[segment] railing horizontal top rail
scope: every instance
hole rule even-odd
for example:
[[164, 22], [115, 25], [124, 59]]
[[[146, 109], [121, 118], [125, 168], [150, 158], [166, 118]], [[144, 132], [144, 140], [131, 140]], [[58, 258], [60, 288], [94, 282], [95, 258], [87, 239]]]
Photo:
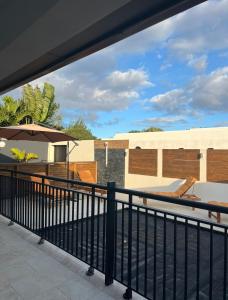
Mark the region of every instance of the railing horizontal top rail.
[[[177, 198], [160, 195], [146, 192], [128, 189], [115, 187], [114, 191], [117, 193], [124, 194], [130, 196], [134, 196], [142, 198], [146, 198], [150, 200], [155, 200], [172, 204], [182, 205], [182, 206], [198, 208], [204, 210], [228, 214], [228, 207], [219, 206], [203, 202], [188, 200], [183, 199], [185, 198]], [[10, 173], [23, 175], [36, 177], [64, 183], [79, 185], [85, 187], [89, 187], [93, 188], [98, 189], [108, 190], [108, 186], [99, 184], [85, 182], [69, 179], [59, 178], [61, 177], [48, 176], [40, 174], [33, 173], [20, 171], [16, 171], [7, 169], [0, 169], [0, 172], [6, 172]], [[137, 206], [145, 208], [145, 205], [139, 205]]]

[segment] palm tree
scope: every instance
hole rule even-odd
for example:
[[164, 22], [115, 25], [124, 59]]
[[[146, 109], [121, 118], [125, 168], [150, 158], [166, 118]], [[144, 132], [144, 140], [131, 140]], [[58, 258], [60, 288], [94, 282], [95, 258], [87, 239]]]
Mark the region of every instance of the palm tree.
[[25, 118], [26, 114], [22, 104], [20, 100], [15, 100], [13, 97], [9, 96], [4, 96], [2, 99], [2, 105], [0, 105], [0, 126], [3, 126], [16, 125], [22, 122], [23, 119]]
[[59, 106], [55, 101], [55, 93], [54, 88], [51, 84], [45, 83], [42, 91], [38, 86], [34, 87], [28, 84], [23, 87], [22, 99], [17, 100], [10, 96], [3, 96], [0, 106], [0, 126], [5, 126], [22, 124], [39, 123], [56, 127], [60, 127], [61, 117], [57, 113]]
[[23, 87], [23, 91], [22, 102], [28, 115], [25, 119], [25, 123], [31, 123], [35, 122], [50, 125], [55, 125], [56, 118], [56, 114], [59, 108], [59, 104], [55, 103], [55, 95], [54, 88], [51, 84], [45, 83], [44, 84], [43, 92], [37, 85], [34, 89], [29, 83]]

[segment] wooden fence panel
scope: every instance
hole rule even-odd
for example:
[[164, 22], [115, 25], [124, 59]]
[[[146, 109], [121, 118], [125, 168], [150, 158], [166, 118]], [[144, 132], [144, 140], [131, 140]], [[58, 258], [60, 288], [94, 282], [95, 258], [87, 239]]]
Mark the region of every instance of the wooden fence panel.
[[[19, 171], [27, 172], [31, 173], [35, 173], [52, 176], [67, 179], [67, 163], [63, 162], [64, 163], [20, 163], [0, 164], [0, 169], [5, 169]], [[95, 180], [96, 183], [97, 181], [97, 165], [95, 161], [90, 161], [92, 162], [70, 162], [69, 165], [69, 179], [78, 179], [77, 172], [77, 170], [90, 170]], [[28, 178], [25, 176], [23, 176], [23, 178]]]
[[228, 150], [220, 150], [208, 149], [207, 152], [207, 181], [215, 182], [228, 183]]
[[146, 175], [153, 176], [157, 176], [157, 150], [153, 149], [130, 149], [129, 152], [129, 173], [132, 174]]
[[94, 143], [94, 148], [97, 149], [105, 149], [105, 144], [107, 141], [108, 145], [108, 148], [111, 149], [127, 149], [129, 146], [129, 140], [95, 140]]
[[200, 159], [199, 161], [200, 150], [190, 149], [164, 149], [163, 152], [163, 167], [162, 171], [163, 177], [176, 178], [180, 178], [182, 179], [187, 177], [188, 176], [192, 176], [199, 180], [200, 174]]

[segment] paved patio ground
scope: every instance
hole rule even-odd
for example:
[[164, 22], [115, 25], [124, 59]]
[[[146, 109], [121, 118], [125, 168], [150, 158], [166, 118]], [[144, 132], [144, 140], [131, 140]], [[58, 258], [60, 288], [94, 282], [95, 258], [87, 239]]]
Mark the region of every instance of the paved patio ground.
[[[85, 274], [87, 266], [71, 256], [47, 242], [43, 245], [37, 245], [38, 237], [26, 230], [16, 224], [12, 226], [8, 227], [8, 220], [0, 216], [0, 300], [83, 300], [91, 299], [94, 300], [103, 300], [122, 299], [122, 295], [125, 290], [125, 288], [116, 282], [107, 288], [104, 284], [104, 276], [97, 271], [93, 277], [87, 277]], [[139, 300], [143, 298], [138, 295], [134, 294], [134, 299]]]

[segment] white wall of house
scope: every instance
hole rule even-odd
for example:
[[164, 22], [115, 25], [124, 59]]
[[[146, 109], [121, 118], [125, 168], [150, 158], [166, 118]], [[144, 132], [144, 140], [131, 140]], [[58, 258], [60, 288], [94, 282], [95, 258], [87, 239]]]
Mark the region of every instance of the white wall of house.
[[180, 148], [191, 149], [199, 149], [202, 154], [202, 158], [200, 160], [200, 181], [197, 182], [191, 192], [192, 192], [198, 195], [206, 202], [212, 200], [228, 202], [228, 184], [218, 183], [206, 182], [206, 174], [207, 150], [208, 148], [221, 149], [228, 149], [228, 127], [221, 128], [204, 128], [187, 130], [183, 131], [144, 133], [121, 133], [115, 135], [114, 139], [129, 139], [129, 148], [133, 149], [138, 146], [144, 149], [158, 149], [158, 176], [149, 176], [133, 174], [129, 174], [128, 170], [129, 152], [130, 151], [126, 150], [125, 163], [126, 166], [125, 171], [125, 188], [140, 189], [154, 191], [174, 191], [183, 181], [179, 179], [162, 177], [162, 149], [176, 149]]

